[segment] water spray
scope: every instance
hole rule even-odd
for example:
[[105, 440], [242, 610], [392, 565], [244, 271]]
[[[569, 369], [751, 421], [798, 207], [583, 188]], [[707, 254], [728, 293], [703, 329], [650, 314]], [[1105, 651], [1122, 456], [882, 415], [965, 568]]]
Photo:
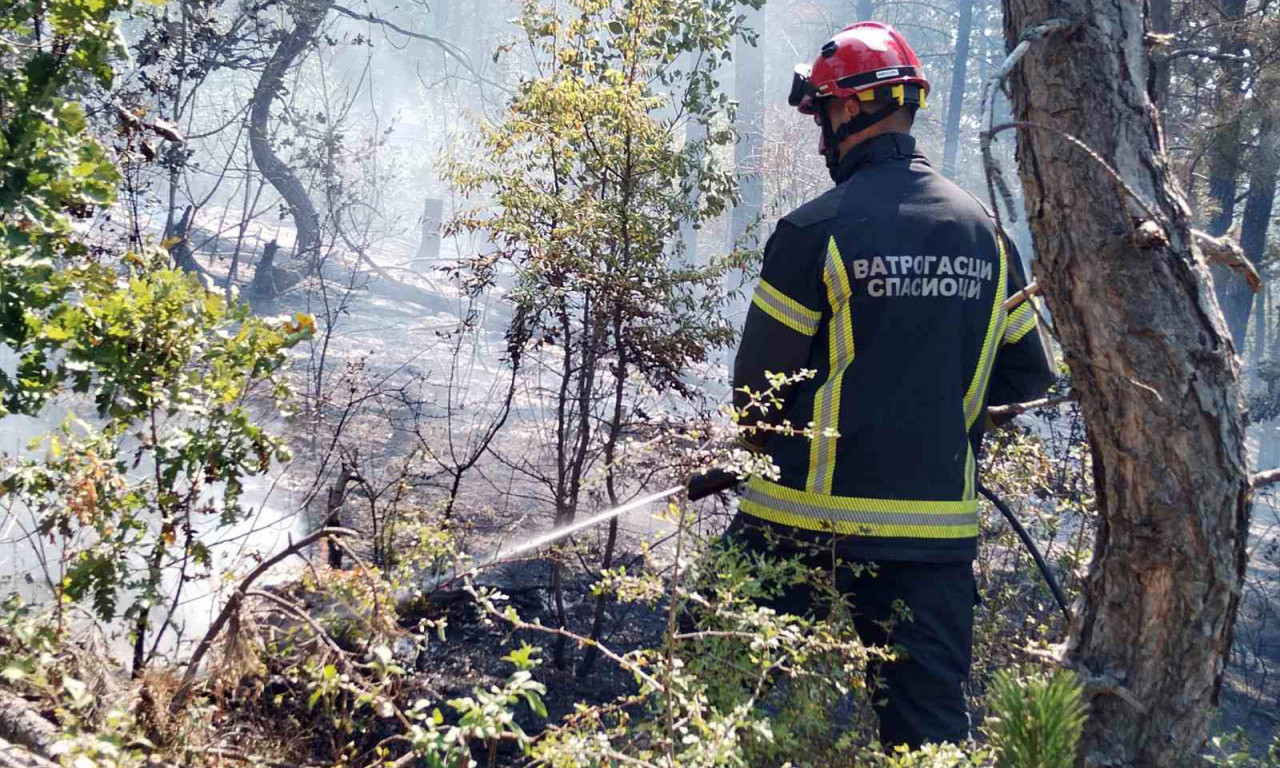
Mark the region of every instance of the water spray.
[[432, 591], [443, 585], [475, 574], [484, 569], [515, 558], [546, 545], [653, 503], [688, 492], [690, 501], [696, 501], [721, 491], [728, 490], [740, 481], [740, 477], [728, 472], [714, 469], [694, 476], [688, 484], [677, 485], [633, 500], [622, 505], [574, 522], [526, 541], [506, 551], [499, 550], [481, 560], [460, 574], [440, 578], [425, 585], [426, 591]]
[[[484, 569], [515, 558], [526, 553], [655, 502], [686, 493], [690, 501], [696, 501], [716, 493], [731, 489], [742, 480], [736, 474], [717, 469], [694, 475], [687, 485], [677, 485], [633, 500], [629, 502], [540, 535], [504, 552], [500, 550], [476, 563], [461, 574], [437, 579], [426, 586], [426, 591], [433, 591], [450, 582], [473, 575]], [[1072, 614], [1066, 596], [1033, 540], [1006, 503], [986, 487], [979, 485], [978, 489], [1009, 522], [1030, 554], [1069, 624], [1072, 620]]]

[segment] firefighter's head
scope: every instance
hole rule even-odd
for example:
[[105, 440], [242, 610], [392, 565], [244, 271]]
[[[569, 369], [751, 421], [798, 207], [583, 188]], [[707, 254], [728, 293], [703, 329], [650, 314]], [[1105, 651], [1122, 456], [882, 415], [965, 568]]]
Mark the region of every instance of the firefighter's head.
[[930, 83], [924, 78], [918, 57], [900, 34], [890, 26], [876, 22], [858, 22], [844, 29], [824, 45], [818, 59], [811, 65], [797, 65], [788, 102], [804, 114], [812, 115], [823, 131], [819, 149], [833, 173], [842, 153], [858, 141], [878, 133], [909, 130], [916, 111], [925, 105]]

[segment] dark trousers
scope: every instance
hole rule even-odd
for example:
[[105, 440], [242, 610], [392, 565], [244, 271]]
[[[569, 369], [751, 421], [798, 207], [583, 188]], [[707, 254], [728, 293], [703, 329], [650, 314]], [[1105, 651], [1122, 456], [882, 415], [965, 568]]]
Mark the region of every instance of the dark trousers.
[[[835, 588], [852, 603], [855, 629], [864, 644], [896, 647], [904, 658], [867, 670], [868, 684], [881, 686], [871, 691], [879, 721], [881, 742], [886, 748], [901, 744], [915, 748], [927, 742], [963, 743], [969, 736], [969, 719], [964, 692], [971, 664], [976, 587], [971, 562], [934, 563], [928, 562], [876, 562], [871, 570], [843, 567], [835, 571]], [[832, 548], [820, 549], [783, 538], [769, 537], [740, 514], [725, 536], [753, 552], [780, 559], [800, 556], [808, 566], [832, 573]], [[765, 603], [776, 611], [822, 619], [830, 611], [809, 584], [790, 585], [779, 597]], [[909, 618], [898, 618], [894, 606], [899, 599], [909, 611]], [[882, 623], [893, 622], [887, 633]]]

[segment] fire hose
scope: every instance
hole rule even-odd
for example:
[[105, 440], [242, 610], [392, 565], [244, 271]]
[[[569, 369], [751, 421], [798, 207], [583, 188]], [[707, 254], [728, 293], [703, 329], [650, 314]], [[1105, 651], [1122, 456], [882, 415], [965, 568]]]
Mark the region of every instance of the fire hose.
[[[1010, 507], [992, 491], [978, 483], [978, 492], [992, 503], [1010, 524], [1027, 550], [1031, 555], [1040, 573], [1046, 582], [1069, 624], [1072, 619], [1072, 614], [1065, 594], [1030, 534], [1017, 518]], [[715, 469], [693, 476], [688, 485], [689, 500], [694, 501], [734, 488], [740, 481], [737, 475], [721, 470]]]

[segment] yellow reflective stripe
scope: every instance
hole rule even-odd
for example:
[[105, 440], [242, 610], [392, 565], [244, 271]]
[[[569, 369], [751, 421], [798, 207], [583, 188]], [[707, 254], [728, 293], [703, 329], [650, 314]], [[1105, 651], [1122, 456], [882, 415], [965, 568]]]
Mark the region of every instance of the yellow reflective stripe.
[[1015, 344], [1036, 328], [1038, 319], [1034, 307], [1031, 302], [1035, 299], [1029, 299], [1009, 315], [1003, 337], [1003, 344]]
[[985, 394], [995, 355], [996, 340], [1000, 337], [1005, 323], [1006, 315], [1002, 305], [1006, 297], [1007, 281], [1007, 260], [1002, 237], [997, 233], [999, 260], [998, 278], [988, 327], [978, 363], [964, 399], [965, 428], [967, 433], [978, 417]]
[[975, 487], [976, 473], [976, 463], [971, 441], [970, 442], [967, 433], [965, 438], [966, 446], [966, 458], [964, 483], [965, 482], [963, 498], [967, 500], [976, 499]]
[[744, 513], [773, 522], [802, 529], [854, 535], [924, 538], [969, 538], [978, 534], [978, 506], [976, 500], [938, 501], [844, 497], [809, 493], [754, 477], [749, 480], [739, 507]]
[[807, 336], [812, 336], [817, 333], [821, 314], [805, 307], [784, 294], [762, 278], [753, 297], [753, 303], [774, 319], [791, 329]]
[[843, 375], [855, 357], [851, 312], [852, 291], [841, 255], [835, 240], [832, 236], [828, 243], [828, 250], [823, 276], [828, 301], [833, 315], [829, 330], [829, 376], [815, 394], [813, 417], [816, 433], [810, 443], [809, 469], [806, 482], [806, 490], [818, 493], [830, 493], [834, 476]]

